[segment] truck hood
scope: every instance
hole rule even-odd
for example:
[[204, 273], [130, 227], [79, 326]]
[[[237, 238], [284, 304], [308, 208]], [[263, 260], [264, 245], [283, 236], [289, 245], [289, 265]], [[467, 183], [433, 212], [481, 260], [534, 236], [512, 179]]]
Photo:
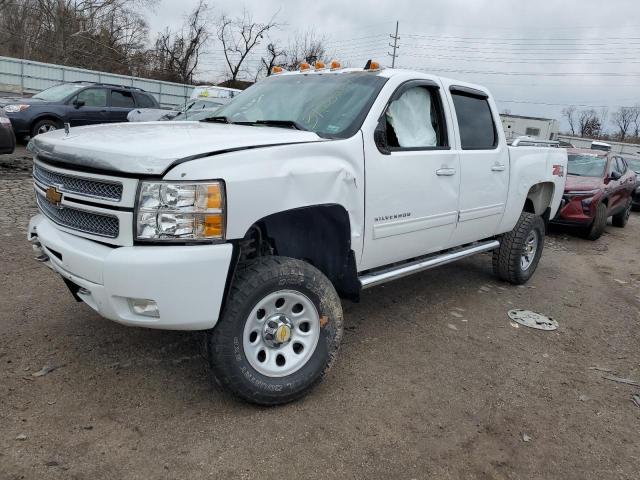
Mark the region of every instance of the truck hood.
[[29, 149], [35, 154], [71, 166], [132, 174], [163, 175], [174, 163], [234, 150], [291, 144], [326, 141], [314, 133], [282, 128], [259, 126], [249, 126], [185, 121], [175, 122], [127, 123], [70, 128], [68, 136], [62, 129], [34, 137], [29, 144]]
[[592, 177], [578, 176], [569, 174], [566, 178], [565, 191], [588, 191], [603, 188], [603, 179], [598, 177]]

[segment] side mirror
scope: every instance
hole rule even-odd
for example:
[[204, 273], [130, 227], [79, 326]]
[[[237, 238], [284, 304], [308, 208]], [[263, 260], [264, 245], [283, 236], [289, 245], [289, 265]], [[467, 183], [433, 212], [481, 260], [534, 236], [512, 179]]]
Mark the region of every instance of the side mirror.
[[386, 155], [390, 154], [388, 147], [386, 125], [386, 119], [383, 115], [374, 132], [374, 141], [380, 152]]
[[612, 171], [610, 174], [610, 179], [615, 181], [619, 180], [622, 176], [619, 172], [615, 171]]
[[74, 107], [77, 109], [78, 109], [86, 104], [85, 103], [83, 100], [75, 100], [73, 103]]

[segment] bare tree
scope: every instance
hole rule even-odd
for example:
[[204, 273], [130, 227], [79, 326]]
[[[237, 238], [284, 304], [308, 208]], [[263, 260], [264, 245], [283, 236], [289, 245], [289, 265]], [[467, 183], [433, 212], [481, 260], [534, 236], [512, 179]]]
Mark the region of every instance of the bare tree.
[[260, 75], [263, 69], [266, 73], [266, 76], [270, 76], [272, 71], [273, 67], [279, 65], [281, 62], [286, 61], [286, 56], [287, 52], [283, 49], [278, 47], [275, 43], [271, 42], [267, 46], [266, 58], [264, 55], [261, 59], [261, 66], [256, 73], [256, 80]]
[[576, 106], [567, 106], [562, 110], [562, 114], [566, 119], [569, 125], [572, 135], [576, 136], [576, 127], [577, 123], [576, 114]]
[[260, 23], [254, 22], [251, 15], [245, 10], [241, 17], [232, 18], [224, 15], [218, 20], [217, 36], [222, 44], [225, 60], [229, 71], [230, 83], [236, 82], [239, 75], [243, 72], [243, 68], [248, 56], [261, 41], [268, 32], [279, 27], [275, 20], [275, 16], [266, 23]]
[[0, 54], [9, 56], [87, 68], [97, 68], [117, 73], [131, 73], [130, 57], [133, 53], [142, 51], [147, 41], [148, 31], [146, 23], [138, 11], [140, 7], [152, 5], [157, 0], [12, 0], [0, 3]]
[[196, 7], [189, 16], [181, 32], [172, 33], [169, 29], [159, 35], [156, 41], [154, 54], [156, 63], [155, 67], [164, 79], [187, 83], [192, 83], [194, 73], [198, 65], [201, 49], [207, 40], [209, 35], [206, 26], [206, 15], [208, 11], [208, 7], [204, 0], [200, 0]]
[[600, 134], [601, 128], [600, 118], [598, 112], [593, 109], [588, 109], [580, 111], [578, 118], [578, 126], [581, 137], [596, 137]]
[[624, 141], [628, 134], [631, 127], [633, 123], [635, 113], [633, 107], [620, 107], [612, 116], [612, 122], [618, 129], [618, 136], [620, 141]]
[[327, 61], [327, 51], [325, 45], [326, 39], [323, 37], [318, 38], [312, 29], [301, 35], [297, 35], [289, 45], [287, 52], [287, 61], [286, 66], [288, 70], [297, 70], [302, 62], [306, 62], [311, 64], [319, 60]]

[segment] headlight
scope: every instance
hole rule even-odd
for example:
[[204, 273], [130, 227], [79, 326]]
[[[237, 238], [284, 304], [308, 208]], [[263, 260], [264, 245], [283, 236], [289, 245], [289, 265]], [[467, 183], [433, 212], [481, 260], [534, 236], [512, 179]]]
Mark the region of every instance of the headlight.
[[23, 111], [27, 109], [31, 105], [21, 104], [10, 104], [12, 105], [7, 105], [4, 107], [4, 111], [8, 113], [15, 113]]
[[136, 217], [136, 239], [142, 241], [178, 241], [193, 240], [197, 241], [218, 240], [224, 239], [225, 216], [224, 189], [222, 182], [142, 182], [139, 192]]

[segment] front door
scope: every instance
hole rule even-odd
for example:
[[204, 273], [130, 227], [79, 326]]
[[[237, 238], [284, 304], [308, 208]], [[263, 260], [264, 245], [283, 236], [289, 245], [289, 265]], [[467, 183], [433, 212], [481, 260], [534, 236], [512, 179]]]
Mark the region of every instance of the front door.
[[107, 110], [107, 94], [108, 90], [103, 88], [88, 88], [78, 93], [71, 102], [68, 117], [68, 121], [71, 126], [77, 126], [104, 123], [108, 121]]
[[450, 246], [458, 215], [459, 169], [458, 154], [449, 148], [450, 128], [445, 121], [443, 96], [439, 87], [435, 82], [419, 80], [407, 82], [399, 87], [393, 95], [382, 116], [374, 139], [365, 139], [366, 188], [365, 243], [360, 269], [369, 269], [444, 249]]
[[460, 136], [459, 154], [460, 160], [460, 188], [459, 219], [453, 238], [453, 244], [460, 245], [496, 235], [504, 211], [508, 193], [510, 169], [508, 148], [504, 141], [500, 141], [498, 127], [500, 123], [491, 106], [488, 97], [484, 92], [464, 87], [451, 86], [449, 92]]

